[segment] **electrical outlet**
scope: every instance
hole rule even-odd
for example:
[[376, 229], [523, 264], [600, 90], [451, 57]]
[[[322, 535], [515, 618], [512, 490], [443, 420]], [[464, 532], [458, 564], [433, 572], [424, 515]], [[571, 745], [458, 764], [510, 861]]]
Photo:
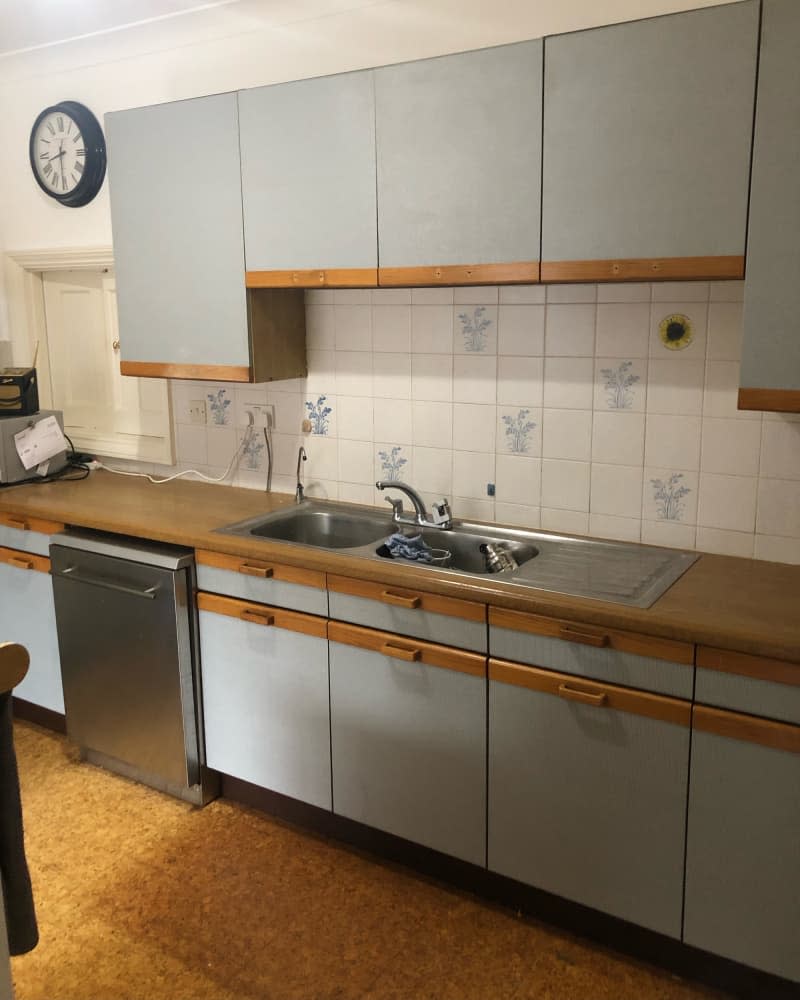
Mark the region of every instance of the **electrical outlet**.
[[205, 424], [207, 420], [206, 400], [199, 399], [189, 400], [189, 418], [191, 423], [201, 424]]
[[270, 428], [274, 426], [274, 404], [248, 404], [246, 407], [246, 413], [253, 417], [253, 426], [264, 428]]

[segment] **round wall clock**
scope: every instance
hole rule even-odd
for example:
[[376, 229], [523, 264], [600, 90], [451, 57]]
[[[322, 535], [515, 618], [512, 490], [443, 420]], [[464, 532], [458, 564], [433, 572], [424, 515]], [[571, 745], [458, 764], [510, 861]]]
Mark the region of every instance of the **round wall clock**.
[[30, 164], [37, 183], [46, 194], [66, 207], [78, 207], [88, 204], [98, 192], [104, 179], [106, 167], [106, 154], [105, 139], [99, 122], [92, 112], [82, 104], [72, 101], [63, 101], [45, 109], [37, 116], [31, 131], [29, 143]]

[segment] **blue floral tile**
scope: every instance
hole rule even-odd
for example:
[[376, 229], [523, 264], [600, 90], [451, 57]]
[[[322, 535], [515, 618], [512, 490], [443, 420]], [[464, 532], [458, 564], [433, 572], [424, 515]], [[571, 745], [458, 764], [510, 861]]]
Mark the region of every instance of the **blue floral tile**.
[[306, 418], [311, 424], [311, 433], [314, 435], [327, 436], [330, 432], [330, 419], [332, 412], [331, 406], [326, 405], [327, 395], [319, 395], [315, 402], [313, 399], [305, 401], [306, 414]]
[[230, 409], [232, 405], [232, 401], [228, 396], [228, 388], [220, 388], [213, 392], [207, 393], [209, 422], [217, 426], [223, 426], [229, 424], [230, 420]]
[[242, 468], [255, 471], [263, 468], [266, 448], [266, 443], [262, 432], [258, 431], [250, 434], [243, 448], [241, 466]]
[[640, 412], [644, 410], [647, 363], [642, 359], [598, 358], [595, 365], [595, 379], [594, 408], [600, 410], [623, 410]]
[[501, 416], [504, 433], [504, 443], [508, 451], [517, 454], [529, 454], [532, 446], [532, 435], [536, 427], [536, 422], [530, 419], [531, 410], [527, 408], [520, 408], [515, 415], [507, 414]]
[[653, 521], [676, 522], [694, 524], [696, 520], [697, 490], [697, 473], [667, 470], [645, 469], [645, 491], [643, 517]]
[[385, 480], [396, 481], [400, 481], [404, 479], [405, 472], [404, 471], [408, 464], [408, 459], [403, 454], [403, 446], [388, 446], [384, 449], [379, 449], [377, 453], [377, 460], [380, 471], [381, 478]]
[[484, 305], [454, 306], [454, 354], [496, 354], [497, 334], [497, 307]]
[[528, 457], [539, 457], [541, 453], [542, 408], [511, 406], [506, 406], [497, 408], [497, 452]]

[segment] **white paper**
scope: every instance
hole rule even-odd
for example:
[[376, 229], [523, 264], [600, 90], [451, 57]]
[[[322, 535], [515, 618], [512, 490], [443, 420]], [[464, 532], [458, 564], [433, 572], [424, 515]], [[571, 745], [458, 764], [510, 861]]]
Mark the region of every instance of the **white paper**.
[[46, 461], [67, 450], [67, 445], [66, 441], [55, 416], [49, 416], [39, 421], [32, 426], [14, 435], [16, 449], [24, 468], [28, 470]]

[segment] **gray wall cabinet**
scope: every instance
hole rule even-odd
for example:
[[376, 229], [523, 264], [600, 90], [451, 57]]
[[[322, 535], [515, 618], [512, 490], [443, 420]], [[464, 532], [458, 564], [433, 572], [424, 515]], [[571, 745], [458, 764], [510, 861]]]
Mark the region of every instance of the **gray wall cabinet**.
[[382, 68], [375, 71], [378, 175], [379, 263], [381, 268], [435, 265], [538, 261], [539, 251], [541, 136], [542, 39]]
[[[333, 807], [336, 813], [478, 865], [485, 865], [486, 756], [485, 745], [486, 678], [433, 664], [430, 659], [434, 647], [378, 633], [382, 640], [375, 650], [335, 640], [336, 634], [368, 631], [331, 624], [330, 652]], [[418, 645], [426, 648], [423, 659], [414, 662], [399, 658], [404, 650]], [[386, 642], [402, 647], [395, 655], [380, 653]], [[458, 653], [463, 658], [486, 663], [474, 654]]]
[[[692, 750], [687, 842], [685, 919], [684, 942], [783, 977], [800, 982], [800, 778], [800, 729], [735, 714], [696, 708]], [[721, 720], [731, 735], [700, 730], [704, 717], [715, 727]], [[786, 736], [786, 749], [761, 744], [762, 739], [770, 740], [778, 732]]]
[[375, 115], [372, 70], [258, 88], [238, 92], [246, 264], [248, 270], [335, 268], [377, 268], [377, 226], [375, 176]]
[[[331, 806], [327, 639], [294, 630], [305, 616], [274, 610], [274, 625], [266, 625], [201, 609], [199, 616], [207, 765], [217, 770], [328, 810]], [[273, 614], [273, 609], [263, 608], [262, 614]]]
[[[681, 932], [686, 802], [689, 759], [689, 704], [588, 682], [582, 679], [489, 660], [489, 794], [488, 869], [679, 939]], [[656, 704], [683, 722], [642, 715]]]
[[546, 262], [644, 258], [726, 256], [744, 254], [758, 27], [758, 2], [751, 0], [711, 9], [682, 13], [546, 38], [545, 49], [542, 262]]
[[105, 122], [109, 155], [109, 175], [122, 362], [250, 367], [246, 300], [236, 94], [224, 94], [106, 114]]
[[[740, 407], [752, 409], [800, 410], [800, 244], [800, 57], [800, 5], [794, 0], [764, 0], [754, 143], [744, 307], [744, 336], [742, 356]], [[784, 390], [771, 396], [751, 393], [747, 390]]]

